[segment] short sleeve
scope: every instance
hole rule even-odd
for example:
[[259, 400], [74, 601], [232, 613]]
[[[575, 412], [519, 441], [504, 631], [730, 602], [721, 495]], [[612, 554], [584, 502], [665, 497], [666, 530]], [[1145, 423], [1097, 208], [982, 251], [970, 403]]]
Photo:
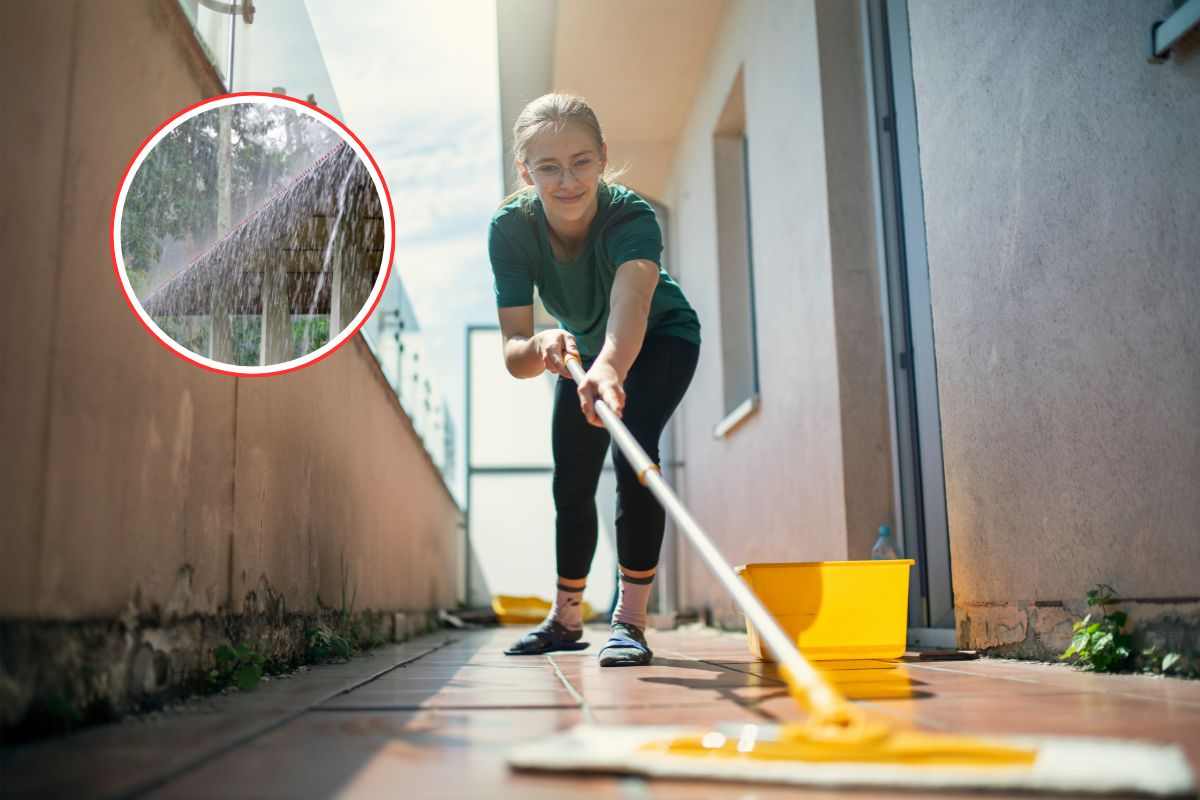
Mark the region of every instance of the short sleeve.
[[628, 261], [638, 259], [649, 260], [661, 266], [662, 240], [661, 230], [652, 207], [643, 201], [637, 201], [631, 206], [630, 211], [612, 225], [607, 234], [607, 250], [615, 268]]
[[533, 305], [533, 282], [529, 268], [500, 229], [496, 221], [492, 221], [489, 231], [488, 245], [489, 257], [494, 277], [494, 289], [498, 307], [509, 307]]

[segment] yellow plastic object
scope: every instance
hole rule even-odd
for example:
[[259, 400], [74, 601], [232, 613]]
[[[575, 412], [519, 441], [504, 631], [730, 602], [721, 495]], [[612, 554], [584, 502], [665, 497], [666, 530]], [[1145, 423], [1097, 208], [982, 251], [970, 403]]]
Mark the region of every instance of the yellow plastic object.
[[[906, 646], [909, 572], [915, 562], [911, 559], [748, 564], [737, 568], [737, 572], [806, 657], [813, 661], [860, 659], [895, 659], [902, 655]], [[749, 649], [759, 659], [773, 660], [761, 643], [752, 625], [747, 621]]]
[[[546, 617], [552, 606], [552, 602], [536, 596], [525, 596], [495, 595], [492, 599], [492, 608], [500, 623], [508, 625], [525, 625], [541, 623]], [[594, 612], [589, 603], [585, 601], [582, 604], [582, 616], [585, 621], [591, 618]]]
[[776, 735], [767, 737], [757, 724], [742, 725], [738, 731], [714, 730], [643, 745], [641, 749], [646, 752], [705, 758], [754, 760], [782, 760], [821, 763], [839, 763], [886, 764], [919, 767], [962, 767], [1031, 769], [1036, 759], [1036, 750], [1003, 744], [979, 738], [908, 730], [893, 730], [886, 724], [866, 722], [859, 727], [826, 729], [805, 723], [782, 725]]
[[[806, 722], [783, 725], [772, 734], [751, 723], [733, 731], [714, 729], [645, 744], [642, 751], [707, 759], [778, 760], [818, 763], [884, 764], [911, 767], [958, 767], [1031, 769], [1037, 757], [1036, 750], [977, 738], [893, 728], [893, 722], [870, 718], [862, 708], [848, 703], [845, 695], [894, 690], [889, 680], [871, 681], [870, 672], [883, 677], [877, 662], [862, 660], [896, 658], [904, 652], [906, 629], [908, 573], [913, 560], [799, 563], [746, 565], [737, 570], [765, 607], [799, 646], [798, 673], [781, 666], [780, 672], [796, 702], [809, 713]], [[839, 659], [853, 661], [872, 669], [856, 669], [853, 663], [810, 665], [808, 659]], [[906, 674], [893, 676], [900, 694], [911, 691]], [[758, 655], [764, 655], [753, 631], [751, 648]]]

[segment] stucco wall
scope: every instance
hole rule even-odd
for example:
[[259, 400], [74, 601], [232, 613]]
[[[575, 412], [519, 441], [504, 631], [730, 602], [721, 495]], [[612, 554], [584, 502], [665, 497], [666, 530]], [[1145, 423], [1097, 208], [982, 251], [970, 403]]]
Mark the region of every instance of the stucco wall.
[[[1109, 582], [1123, 597], [1156, 599], [1196, 595], [1200, 589], [1200, 312], [1200, 152], [1200, 54], [1194, 40], [1173, 62], [1155, 66], [1145, 62], [1149, 25], [1172, 12], [1170, 1], [934, 2], [911, 0], [910, 23], [921, 154], [954, 586], [962, 644], [1015, 644], [1052, 625], [1044, 607], [1058, 601], [1079, 602], [1092, 583]], [[1197, 605], [1147, 604], [1142, 614], [1197, 613]]]
[[205, 613], [242, 611], [250, 592], [282, 594], [288, 610], [311, 610], [317, 597], [334, 606], [357, 589], [356, 608], [419, 609], [454, 603], [459, 512], [360, 336], [317, 366], [281, 378], [239, 379], [211, 374], [182, 361], [151, 339], [128, 308], [111, 269], [108, 244], [111, 203], [126, 164], [145, 135], [176, 110], [222, 90], [194, 44], [174, 0], [24, 4], [5, 9], [0, 68], [15, 92], [2, 119], [5, 190], [0, 196], [0, 237], [5, 242], [6, 290], [2, 296], [0, 424], [4, 518], [0, 547], [0, 618], [70, 620], [114, 617], [130, 606]]
[[[730, 3], [679, 146], [666, 199], [672, 211], [673, 266], [702, 321], [704, 341], [698, 371], [680, 412], [684, 500], [732, 562], [827, 560], [867, 557], [875, 528], [891, 516], [890, 460], [883, 352], [874, 250], [865, 89], [856, 3], [760, 3]], [[724, 415], [712, 134], [739, 67], [744, 66], [761, 409], [726, 438], [714, 441], [712, 430]], [[727, 622], [736, 619], [730, 602], [685, 545], [681, 605], [710, 606]]]

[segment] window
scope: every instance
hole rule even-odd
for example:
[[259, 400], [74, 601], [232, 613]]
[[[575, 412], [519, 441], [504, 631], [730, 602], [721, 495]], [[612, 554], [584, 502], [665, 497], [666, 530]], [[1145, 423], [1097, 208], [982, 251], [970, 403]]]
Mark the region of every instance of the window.
[[758, 408], [759, 391], [755, 326], [748, 162], [748, 140], [746, 134], [743, 72], [739, 70], [713, 134], [714, 173], [717, 227], [721, 350], [725, 416], [714, 429], [714, 436], [719, 438], [729, 434]]

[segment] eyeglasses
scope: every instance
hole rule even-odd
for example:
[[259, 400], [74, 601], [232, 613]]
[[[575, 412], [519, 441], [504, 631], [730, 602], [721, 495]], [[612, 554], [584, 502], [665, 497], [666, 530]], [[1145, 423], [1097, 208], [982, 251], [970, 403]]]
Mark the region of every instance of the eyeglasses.
[[556, 163], [544, 163], [528, 169], [535, 180], [544, 185], [559, 185], [563, 180], [567, 171], [576, 179], [581, 182], [590, 180], [598, 174], [600, 169], [600, 159], [589, 157], [579, 159], [570, 167], [565, 170]]

